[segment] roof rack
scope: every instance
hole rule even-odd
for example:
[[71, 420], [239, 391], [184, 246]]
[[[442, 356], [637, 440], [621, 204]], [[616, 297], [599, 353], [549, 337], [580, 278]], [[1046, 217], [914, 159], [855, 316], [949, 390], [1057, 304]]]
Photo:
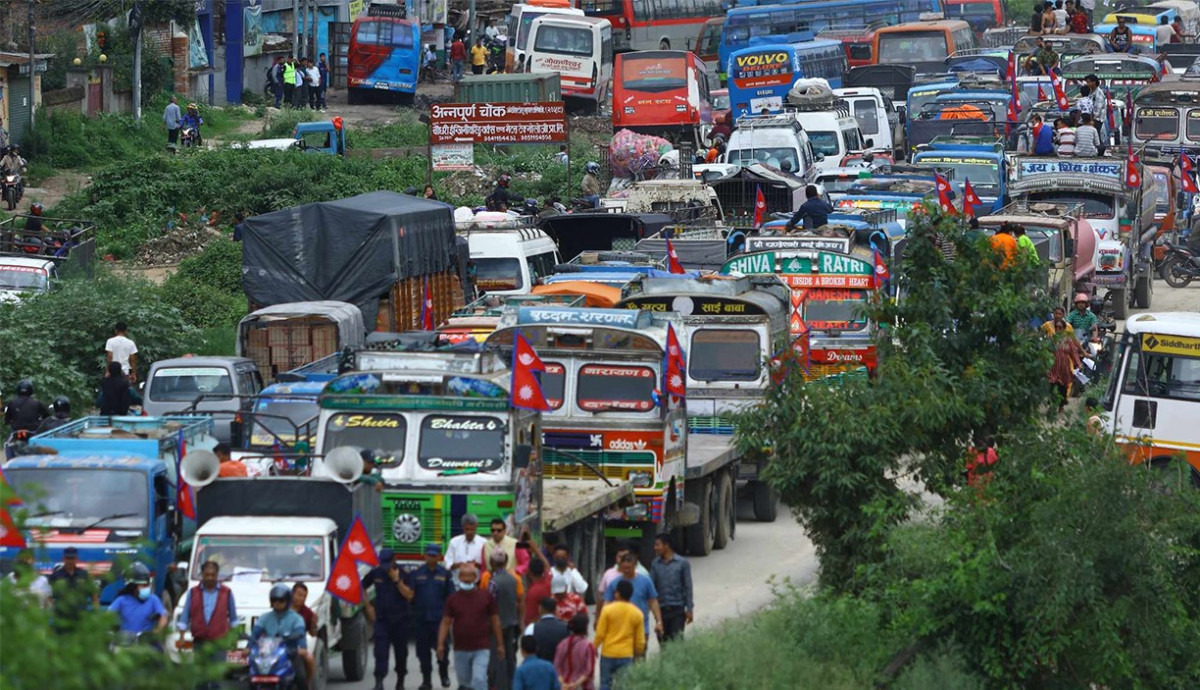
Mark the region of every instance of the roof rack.
[[785, 97], [784, 106], [784, 112], [811, 112], [834, 111], [843, 116], [850, 117], [850, 107], [848, 102], [840, 98], [835, 98], [823, 101], [806, 103], [794, 103], [788, 102]]
[[988, 215], [998, 216], [1013, 215], [1027, 215], [1059, 218], [1064, 217], [1082, 217], [1084, 213], [1084, 205], [1080, 203], [1073, 204], [1065, 202], [1035, 201], [1017, 200]]
[[748, 115], [744, 116], [738, 120], [738, 130], [747, 129], [773, 127], [790, 127], [797, 132], [803, 131], [803, 128], [799, 121], [792, 116], [785, 114], [770, 114], [766, 115]]

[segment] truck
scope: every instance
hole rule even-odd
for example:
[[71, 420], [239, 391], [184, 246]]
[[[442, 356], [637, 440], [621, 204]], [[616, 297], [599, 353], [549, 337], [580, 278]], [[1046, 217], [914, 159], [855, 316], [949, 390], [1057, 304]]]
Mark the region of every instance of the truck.
[[239, 148], [275, 150], [281, 151], [296, 150], [304, 153], [378, 159], [427, 154], [426, 146], [408, 147], [357, 148], [347, 145], [346, 131], [343, 119], [339, 116], [327, 121], [303, 122], [297, 124], [289, 137], [282, 137], [249, 141]]
[[1098, 287], [1106, 289], [1105, 301], [1116, 320], [1125, 319], [1131, 307], [1150, 308], [1153, 289], [1151, 252], [1143, 251], [1155, 234], [1156, 181], [1153, 175], [1144, 175], [1141, 166], [1134, 172], [1139, 182], [1133, 189], [1127, 186], [1127, 160], [1123, 158], [1080, 158], [1062, 159], [1016, 155], [1012, 161], [1009, 189], [1013, 199], [1029, 203], [1048, 202], [1083, 206], [1083, 214], [1098, 234], [1098, 263], [1093, 281]]
[[1038, 252], [1039, 258], [1047, 272], [1047, 292], [1055, 304], [1069, 310], [1075, 294], [1082, 292], [1089, 294], [1095, 293], [1094, 278], [1098, 263], [1099, 235], [1087, 219], [1083, 204], [1013, 202], [990, 215], [979, 217], [979, 228], [985, 232], [993, 232], [1002, 224], [1023, 226]]
[[280, 372], [288, 371], [340, 351], [344, 347], [356, 347], [362, 344], [366, 334], [361, 310], [355, 305], [339, 301], [323, 300], [321, 301], [282, 303], [256, 310], [241, 319], [237, 327], [236, 354], [253, 360], [260, 374], [270, 379], [276, 379]]
[[689, 450], [685, 475], [685, 495], [696, 500], [702, 512], [698, 523], [684, 532], [689, 554], [708, 555], [716, 542], [725, 545], [735, 526], [736, 515], [726, 515], [727, 523], [719, 523], [721, 500], [730, 482], [751, 502], [755, 519], [768, 522], [776, 520], [778, 496], [762, 478], [768, 456], [741, 457], [732, 446], [733, 414], [763, 403], [771, 378], [770, 363], [790, 346], [791, 290], [775, 275], [759, 275], [734, 278], [639, 278], [626, 285], [617, 307], [654, 313], [677, 312], [683, 321], [682, 343], [688, 355], [686, 379]]
[[971, 136], [962, 135], [956, 136], [943, 135], [934, 137], [928, 144], [923, 145], [914, 153], [912, 161], [914, 165], [930, 167], [937, 170], [948, 168], [954, 171], [952, 184], [961, 199], [965, 184], [969, 180], [973, 190], [984, 204], [978, 211], [982, 214], [1007, 204], [1007, 167], [1004, 142], [993, 137]]
[[[271, 610], [267, 594], [274, 583], [304, 583], [309, 589], [308, 605], [316, 616], [317, 634], [308, 636], [307, 645], [317, 665], [313, 687], [324, 687], [323, 680], [328, 678], [329, 654], [339, 653], [346, 680], [357, 681], [365, 677], [370, 636], [362, 607], [332, 597], [325, 588], [340, 549], [354, 521], [360, 517], [372, 544], [382, 543], [378, 493], [370, 486], [352, 483], [357, 476], [351, 470], [339, 476], [347, 482], [301, 476], [295, 477], [219, 478], [215, 455], [201, 451], [189, 453], [182, 461], [181, 472], [196, 490], [197, 527], [187, 561], [177, 569], [186, 576], [187, 589], [198, 587], [203, 563], [215, 560], [220, 566], [220, 581], [231, 589], [240, 619], [239, 632], [249, 634], [257, 617]], [[178, 632], [176, 628], [185, 601], [181, 598], [173, 610], [167, 649], [174, 658], [190, 652], [193, 642], [190, 632]], [[227, 652], [226, 661], [238, 667], [248, 664], [248, 649], [241, 644]], [[368, 566], [358, 563], [359, 577], [365, 576]], [[362, 464], [354, 453], [355, 466], [360, 473]]]
[[[186, 448], [211, 448], [215, 443], [211, 420], [192, 417], [112, 417], [89, 416], [31, 438], [29, 446], [49, 449], [57, 454], [20, 456], [5, 465], [5, 477], [30, 510], [25, 527], [42, 532], [29, 540], [41, 542], [35, 554], [37, 570], [49, 574], [61, 564], [64, 548], [75, 547], [79, 550], [79, 566], [97, 578], [100, 604], [107, 607], [125, 586], [121, 571], [131, 559], [140, 560], [153, 572], [154, 590], [169, 611], [181, 591], [172, 575], [185, 538], [194, 530], [194, 524], [182, 516], [176, 505], [177, 461]], [[10, 570], [17, 549], [0, 546], [0, 568]]]
[[[56, 276], [72, 274], [91, 277], [96, 247], [96, 227], [94, 222], [75, 219], [36, 217], [25, 214], [15, 214], [0, 220], [0, 290], [27, 289], [22, 291], [43, 292], [47, 279], [52, 283]], [[28, 270], [21, 268], [13, 270], [12, 266], [32, 267], [34, 274], [40, 275], [41, 280], [29, 282]], [[40, 222], [41, 229], [30, 229], [30, 222]], [[36, 262], [52, 262], [53, 270], [45, 264]]]

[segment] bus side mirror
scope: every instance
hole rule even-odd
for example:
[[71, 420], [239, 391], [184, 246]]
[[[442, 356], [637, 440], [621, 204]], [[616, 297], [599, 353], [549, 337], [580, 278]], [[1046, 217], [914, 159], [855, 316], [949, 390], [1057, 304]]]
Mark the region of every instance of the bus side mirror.
[[519, 470], [528, 468], [533, 450], [532, 444], [517, 444], [514, 450], [513, 464], [515, 469]]

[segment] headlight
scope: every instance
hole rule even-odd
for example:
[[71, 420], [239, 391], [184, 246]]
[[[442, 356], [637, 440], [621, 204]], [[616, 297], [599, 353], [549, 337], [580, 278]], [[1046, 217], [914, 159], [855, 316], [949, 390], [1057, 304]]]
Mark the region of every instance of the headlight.
[[647, 488], [652, 485], [653, 477], [650, 472], [638, 472], [637, 471], [629, 473], [629, 480], [635, 488]]
[[627, 518], [633, 520], [638, 520], [645, 519], [648, 514], [648, 508], [646, 504], [643, 503], [639, 503], [627, 508], [625, 512]]

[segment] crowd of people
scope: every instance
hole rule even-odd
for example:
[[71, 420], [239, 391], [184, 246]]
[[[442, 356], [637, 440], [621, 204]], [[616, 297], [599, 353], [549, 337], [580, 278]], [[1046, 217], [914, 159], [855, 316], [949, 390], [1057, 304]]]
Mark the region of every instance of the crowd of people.
[[326, 95], [329, 77], [329, 69], [326, 53], [320, 53], [316, 63], [310, 58], [287, 57], [279, 56], [268, 70], [267, 82], [274, 97], [274, 104], [276, 108], [286, 107], [301, 108], [307, 107], [313, 110], [326, 110]]

